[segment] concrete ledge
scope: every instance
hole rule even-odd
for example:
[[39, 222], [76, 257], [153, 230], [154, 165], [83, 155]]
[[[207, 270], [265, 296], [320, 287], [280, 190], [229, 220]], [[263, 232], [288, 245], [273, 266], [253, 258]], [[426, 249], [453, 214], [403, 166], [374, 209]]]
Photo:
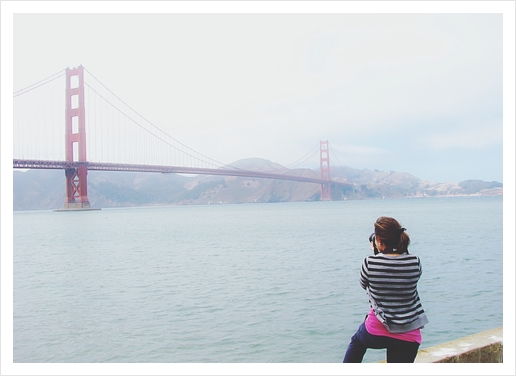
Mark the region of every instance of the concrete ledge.
[[489, 330], [436, 346], [420, 350], [415, 360], [416, 363], [503, 363], [503, 327], [495, 329]]

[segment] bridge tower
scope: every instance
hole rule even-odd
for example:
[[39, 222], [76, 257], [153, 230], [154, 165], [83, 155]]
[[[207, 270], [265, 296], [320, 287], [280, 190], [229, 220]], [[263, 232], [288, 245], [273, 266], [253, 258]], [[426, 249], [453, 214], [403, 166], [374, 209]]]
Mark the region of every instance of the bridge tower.
[[326, 183], [321, 183], [321, 190], [320, 201], [332, 201], [331, 191], [330, 174], [329, 151], [329, 146], [328, 141], [320, 141], [320, 179], [329, 181]]
[[[66, 103], [65, 112], [65, 153], [67, 162], [86, 162], [86, 144], [85, 121], [84, 80], [84, 69], [81, 64], [79, 67], [66, 69], [66, 92], [65, 99]], [[76, 168], [69, 168], [65, 169], [66, 184], [66, 196], [64, 205], [64, 209], [89, 209], [90, 205], [87, 194], [87, 165], [85, 163]]]

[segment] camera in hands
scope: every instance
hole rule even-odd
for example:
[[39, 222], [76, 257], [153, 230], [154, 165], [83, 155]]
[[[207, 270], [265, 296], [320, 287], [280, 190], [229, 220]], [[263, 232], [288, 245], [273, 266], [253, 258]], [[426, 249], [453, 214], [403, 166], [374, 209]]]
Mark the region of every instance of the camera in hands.
[[369, 242], [372, 243], [373, 249], [375, 255], [379, 253], [379, 252], [376, 246], [375, 239], [375, 234], [373, 234], [375, 233], [371, 234], [369, 238]]

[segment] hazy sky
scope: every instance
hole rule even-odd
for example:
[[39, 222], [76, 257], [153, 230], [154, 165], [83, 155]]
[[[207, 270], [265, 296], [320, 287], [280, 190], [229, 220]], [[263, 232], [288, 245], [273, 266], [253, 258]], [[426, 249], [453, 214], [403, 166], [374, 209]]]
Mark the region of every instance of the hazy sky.
[[[391, 13], [377, 14], [315, 13], [215, 13], [193, 14], [37, 13], [15, 14], [13, 28], [13, 92], [69, 67], [82, 65], [111, 90], [154, 124], [193, 149], [226, 164], [247, 157], [261, 157], [287, 166], [302, 157], [321, 140], [328, 140], [337, 158], [330, 154], [333, 163], [357, 168], [404, 171], [428, 181], [447, 182], [475, 179], [503, 181], [503, 74], [502, 14]], [[108, 8], [114, 12], [125, 11], [122, 5]], [[85, 11], [75, 6], [75, 12]]]

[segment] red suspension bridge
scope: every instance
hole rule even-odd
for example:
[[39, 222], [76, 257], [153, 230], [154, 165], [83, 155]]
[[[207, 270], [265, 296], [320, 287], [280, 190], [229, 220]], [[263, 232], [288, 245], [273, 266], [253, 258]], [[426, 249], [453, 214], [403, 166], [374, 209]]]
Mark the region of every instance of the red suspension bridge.
[[[64, 209], [90, 209], [87, 189], [87, 170], [126, 171], [217, 175], [288, 180], [321, 184], [320, 200], [331, 200], [331, 185], [350, 186], [350, 184], [331, 180], [330, 175], [329, 141], [319, 141], [320, 178], [297, 176], [287, 169], [283, 172], [250, 171], [223, 164], [194, 150], [170, 136], [134, 110], [105, 86], [83, 67], [79, 66], [56, 74], [14, 93], [14, 131], [13, 168], [24, 169], [64, 169], [66, 189]], [[64, 75], [66, 82], [64, 92], [61, 79]], [[85, 80], [86, 73], [92, 80], [91, 84]]]

